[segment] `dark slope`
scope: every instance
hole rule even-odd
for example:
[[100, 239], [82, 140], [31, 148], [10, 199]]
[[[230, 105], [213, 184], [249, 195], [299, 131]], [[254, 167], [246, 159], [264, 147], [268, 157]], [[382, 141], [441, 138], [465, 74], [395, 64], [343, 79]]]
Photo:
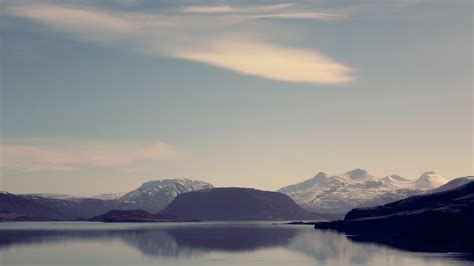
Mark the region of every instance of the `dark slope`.
[[272, 192], [246, 188], [215, 188], [210, 189], [185, 193], [178, 196], [162, 211], [158, 214], [175, 216], [203, 220], [281, 220], [304, 219], [319, 219], [323, 218], [320, 214], [308, 212], [295, 203], [291, 198], [284, 194], [276, 192]]
[[113, 200], [104, 200], [87, 198], [65, 199], [57, 199], [28, 195], [18, 195], [7, 193], [0, 193], [0, 212], [9, 213], [9, 215], [0, 215], [5, 220], [64, 220], [86, 219], [106, 212], [113, 209], [131, 209], [136, 208], [134, 203], [121, 202]]
[[63, 214], [59, 211], [49, 206], [40, 203], [23, 196], [6, 193], [0, 193], [0, 210], [2, 213], [2, 220], [6, 221], [11, 220], [11, 221], [22, 220], [63, 220]]
[[461, 186], [469, 183], [474, 181], [474, 176], [464, 176], [466, 177], [462, 177], [456, 178], [441, 186], [430, 191], [430, 193], [433, 193], [446, 191], [455, 189]]
[[334, 229], [346, 232], [346, 234], [367, 235], [386, 235], [407, 236], [412, 238], [433, 239], [463, 239], [471, 244], [474, 237], [474, 181], [451, 190], [412, 197], [385, 205], [372, 208], [358, 209], [354, 209], [348, 213], [343, 221], [320, 223], [316, 224], [314, 228], [321, 229]]

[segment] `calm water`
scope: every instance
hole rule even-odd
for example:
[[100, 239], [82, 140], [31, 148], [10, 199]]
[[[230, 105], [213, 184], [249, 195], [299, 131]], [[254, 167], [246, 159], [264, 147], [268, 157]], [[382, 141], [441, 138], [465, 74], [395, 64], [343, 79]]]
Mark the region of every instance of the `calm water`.
[[[467, 260], [462, 254], [446, 253], [413, 252], [385, 244], [378, 244], [351, 240], [344, 235], [332, 232], [324, 232], [313, 230], [311, 226], [273, 225], [270, 223], [199, 223], [161, 224], [112, 224], [77, 222], [27, 222], [23, 223], [0, 223], [0, 265], [157, 265], [293, 265], [445, 265], [473, 265], [473, 261]], [[416, 245], [423, 246], [423, 242]]]

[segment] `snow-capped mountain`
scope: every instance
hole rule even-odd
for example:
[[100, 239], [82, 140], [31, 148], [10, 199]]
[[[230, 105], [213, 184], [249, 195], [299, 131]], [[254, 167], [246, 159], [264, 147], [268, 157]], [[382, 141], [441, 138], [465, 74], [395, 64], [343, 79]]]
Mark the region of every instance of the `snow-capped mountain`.
[[419, 178], [419, 179], [414, 182], [415, 186], [415, 188], [423, 190], [432, 189], [436, 188], [447, 183], [449, 181], [448, 180], [436, 173], [432, 171], [430, 171], [422, 174]]
[[150, 212], [154, 213], [159, 211], [166, 207], [176, 196], [182, 193], [214, 187], [210, 184], [202, 181], [198, 181], [184, 178], [185, 179], [170, 179], [151, 181], [144, 183], [138, 188], [120, 197], [119, 200], [125, 202], [131, 202], [135, 203], [143, 209]]
[[310, 179], [300, 183], [282, 188], [278, 191], [286, 194], [293, 198], [300, 205], [312, 211], [332, 213], [344, 213], [356, 207], [365, 207], [383, 204], [417, 194], [420, 194], [427, 190], [433, 189], [444, 184], [448, 181], [434, 172], [425, 172], [418, 180], [412, 180], [396, 175], [392, 175], [381, 178], [373, 176], [363, 169], [356, 169], [345, 173], [336, 175], [331, 175], [321, 172]]

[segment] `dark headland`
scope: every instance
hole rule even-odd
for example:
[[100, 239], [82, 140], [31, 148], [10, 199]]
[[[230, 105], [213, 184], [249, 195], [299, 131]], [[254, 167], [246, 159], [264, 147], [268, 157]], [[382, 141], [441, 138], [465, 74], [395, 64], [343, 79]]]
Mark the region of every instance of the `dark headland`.
[[370, 208], [353, 209], [345, 216], [344, 220], [316, 223], [314, 228], [336, 230], [351, 235], [355, 235], [362, 239], [367, 239], [373, 241], [391, 239], [403, 239], [437, 241], [447, 241], [461, 245], [474, 251], [474, 181], [451, 190], [416, 196], [381, 206]]

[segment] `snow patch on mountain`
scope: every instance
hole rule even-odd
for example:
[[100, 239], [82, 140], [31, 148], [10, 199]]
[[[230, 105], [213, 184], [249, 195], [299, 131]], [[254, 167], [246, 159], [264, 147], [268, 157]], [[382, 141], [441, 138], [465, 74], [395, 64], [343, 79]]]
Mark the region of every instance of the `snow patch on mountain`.
[[90, 198], [105, 200], [116, 200], [120, 198], [126, 194], [126, 192], [121, 192], [123, 193], [106, 193], [93, 196]]
[[73, 195], [64, 194], [54, 193], [29, 193], [27, 194], [22, 194], [25, 196], [31, 198], [35, 198], [39, 197], [47, 199], [66, 200], [80, 200], [86, 198], [86, 197], [77, 196]]

